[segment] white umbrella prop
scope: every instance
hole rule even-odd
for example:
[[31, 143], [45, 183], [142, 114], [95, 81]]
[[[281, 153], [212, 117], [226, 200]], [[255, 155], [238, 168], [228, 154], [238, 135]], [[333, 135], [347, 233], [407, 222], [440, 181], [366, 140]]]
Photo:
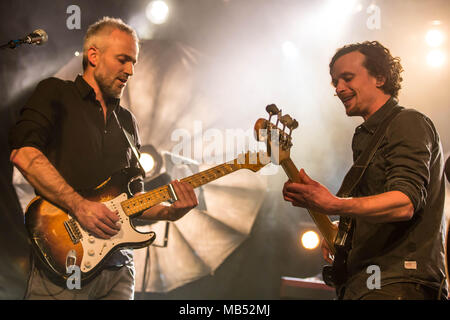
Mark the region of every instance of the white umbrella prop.
[[[167, 226], [167, 222], [160, 222], [147, 226], [137, 227], [146, 230], [153, 230], [158, 234], [154, 246], [133, 251], [136, 268], [136, 291], [149, 292], [167, 292], [209, 274], [213, 273], [228, 256], [248, 237], [266, 192], [266, 177], [246, 170], [240, 170], [197, 189], [197, 193], [200, 205], [178, 221], [169, 224], [167, 246], [163, 247]], [[135, 73], [128, 83], [121, 100], [121, 105], [130, 109], [138, 120], [142, 145], [152, 145], [158, 150], [173, 150], [177, 142], [173, 140], [174, 132], [187, 133], [189, 146], [194, 141], [193, 154], [188, 152], [183, 156], [203, 162], [202, 154], [196, 155], [197, 148], [194, 142], [203, 140], [203, 130], [213, 129], [215, 133], [226, 130], [225, 126], [232, 124], [235, 128], [254, 127], [247, 120], [236, 117], [225, 117], [222, 109], [210, 102], [215, 98], [209, 96], [209, 90], [205, 86], [205, 76], [209, 71], [199, 67], [199, 61], [204, 62], [206, 58], [197, 51], [178, 43], [156, 40], [141, 41], [138, 67], [135, 68]], [[172, 179], [184, 178], [208, 167], [191, 161], [189, 165], [175, 165], [167, 160], [165, 169]], [[73, 80], [81, 71], [81, 55], [74, 58], [54, 76], [61, 78]], [[227, 115], [239, 115], [239, 108], [228, 106]], [[222, 147], [217, 153], [223, 152]]]
[[[258, 212], [263, 202], [266, 191], [266, 180], [264, 176], [245, 170], [240, 170], [201, 187], [197, 193], [200, 205], [178, 221], [170, 223], [166, 248], [160, 246], [164, 244], [167, 222], [160, 222], [141, 228], [146, 231], [155, 231], [157, 235], [156, 245], [133, 251], [136, 263], [136, 291], [147, 292], [167, 292], [207, 275], [212, 274], [233, 251], [248, 237]], [[197, 171], [194, 164], [173, 167], [168, 170], [173, 178], [181, 178], [191, 175]], [[207, 166], [200, 166], [200, 170], [206, 170]]]

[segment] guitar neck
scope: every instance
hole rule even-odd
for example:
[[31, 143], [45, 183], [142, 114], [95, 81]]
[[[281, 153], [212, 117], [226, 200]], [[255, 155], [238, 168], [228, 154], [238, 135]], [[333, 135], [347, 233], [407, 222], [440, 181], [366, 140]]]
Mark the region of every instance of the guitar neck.
[[[326, 241], [332, 253], [335, 254], [336, 250], [335, 251], [334, 241], [336, 237], [337, 231], [337, 227], [332, 222], [327, 215], [317, 212], [313, 210], [307, 209], [311, 217], [315, 223], [322, 235]], [[296, 167], [292, 160], [289, 158], [280, 163], [289, 178], [292, 182], [299, 183], [303, 183], [299, 176], [299, 171]]]
[[[150, 191], [122, 202], [122, 208], [127, 216], [132, 216], [160, 203], [171, 200], [171, 193], [168, 185], [166, 185]], [[214, 167], [182, 179], [179, 181], [189, 183], [194, 188], [196, 188], [243, 168], [241, 164], [240, 166], [235, 159], [234, 162], [226, 163]]]

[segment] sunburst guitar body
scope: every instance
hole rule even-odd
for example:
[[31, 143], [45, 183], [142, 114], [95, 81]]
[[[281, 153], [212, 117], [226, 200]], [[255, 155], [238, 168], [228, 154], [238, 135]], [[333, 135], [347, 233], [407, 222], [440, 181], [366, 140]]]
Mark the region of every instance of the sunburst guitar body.
[[68, 271], [70, 266], [74, 265], [80, 268], [82, 281], [88, 280], [98, 272], [107, 258], [116, 251], [123, 247], [140, 248], [152, 243], [156, 236], [154, 232], [144, 233], [138, 232], [131, 223], [131, 217], [125, 211], [122, 203], [129, 198], [128, 183], [135, 171], [131, 169], [124, 169], [115, 174], [97, 187], [79, 194], [89, 200], [104, 203], [110, 210], [118, 212], [121, 225], [120, 231], [114, 236], [107, 240], [95, 237], [88, 232], [66, 211], [39, 196], [33, 199], [28, 206], [25, 215], [26, 227], [33, 246], [44, 264], [57, 276], [65, 280], [72, 273]]

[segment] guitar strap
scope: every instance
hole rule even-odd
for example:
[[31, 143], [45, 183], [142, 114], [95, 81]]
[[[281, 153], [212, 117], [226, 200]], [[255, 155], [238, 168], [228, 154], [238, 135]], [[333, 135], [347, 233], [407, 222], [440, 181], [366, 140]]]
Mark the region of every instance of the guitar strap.
[[338, 192], [337, 191], [337, 196], [342, 197], [349, 197], [354, 190], [361, 179], [364, 173], [378, 148], [382, 141], [386, 133], [388, 127], [391, 122], [403, 108], [398, 106], [396, 106], [393, 111], [376, 130], [369, 144], [366, 148], [357, 159], [344, 178], [341, 186]]
[[[396, 105], [391, 113], [377, 128], [373, 136], [368, 145], [354, 163], [343, 179], [342, 185], [336, 195], [339, 197], [350, 197], [361, 180], [365, 171], [380, 145], [386, 133], [388, 127], [392, 120], [405, 108]], [[354, 224], [354, 219], [347, 217], [340, 217], [338, 232], [334, 243], [337, 251], [332, 269], [335, 270], [330, 273], [328, 268], [324, 266], [324, 281], [328, 284], [335, 286], [340, 286], [343, 282], [345, 277], [336, 278], [336, 274], [344, 272], [346, 271], [341, 269], [338, 273], [335, 264], [345, 264], [347, 257], [345, 256], [351, 248], [351, 241], [349, 241], [352, 235]]]
[[122, 131], [134, 155], [140, 168], [138, 169], [140, 169], [143, 176], [145, 179], [145, 171], [143, 166], [140, 160], [140, 155], [138, 150], [133, 142], [133, 137], [124, 129], [119, 120], [114, 110], [113, 112], [112, 112], [117, 122], [119, 127]]

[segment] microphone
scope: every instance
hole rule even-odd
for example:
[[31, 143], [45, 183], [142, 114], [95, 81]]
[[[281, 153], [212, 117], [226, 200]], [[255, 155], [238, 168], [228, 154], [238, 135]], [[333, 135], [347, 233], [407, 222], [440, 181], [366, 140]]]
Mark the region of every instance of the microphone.
[[48, 36], [46, 32], [42, 29], [36, 29], [31, 33], [21, 39], [13, 40], [10, 41], [6, 44], [1, 46], [1, 48], [5, 48], [8, 47], [12, 49], [13, 49], [25, 43], [28, 44], [41, 45], [46, 42], [48, 41]]
[[47, 33], [43, 30], [41, 29], [37, 29], [28, 35], [23, 39], [24, 43], [32, 44], [41, 45], [46, 42], [47, 42], [48, 38], [48, 37]]

